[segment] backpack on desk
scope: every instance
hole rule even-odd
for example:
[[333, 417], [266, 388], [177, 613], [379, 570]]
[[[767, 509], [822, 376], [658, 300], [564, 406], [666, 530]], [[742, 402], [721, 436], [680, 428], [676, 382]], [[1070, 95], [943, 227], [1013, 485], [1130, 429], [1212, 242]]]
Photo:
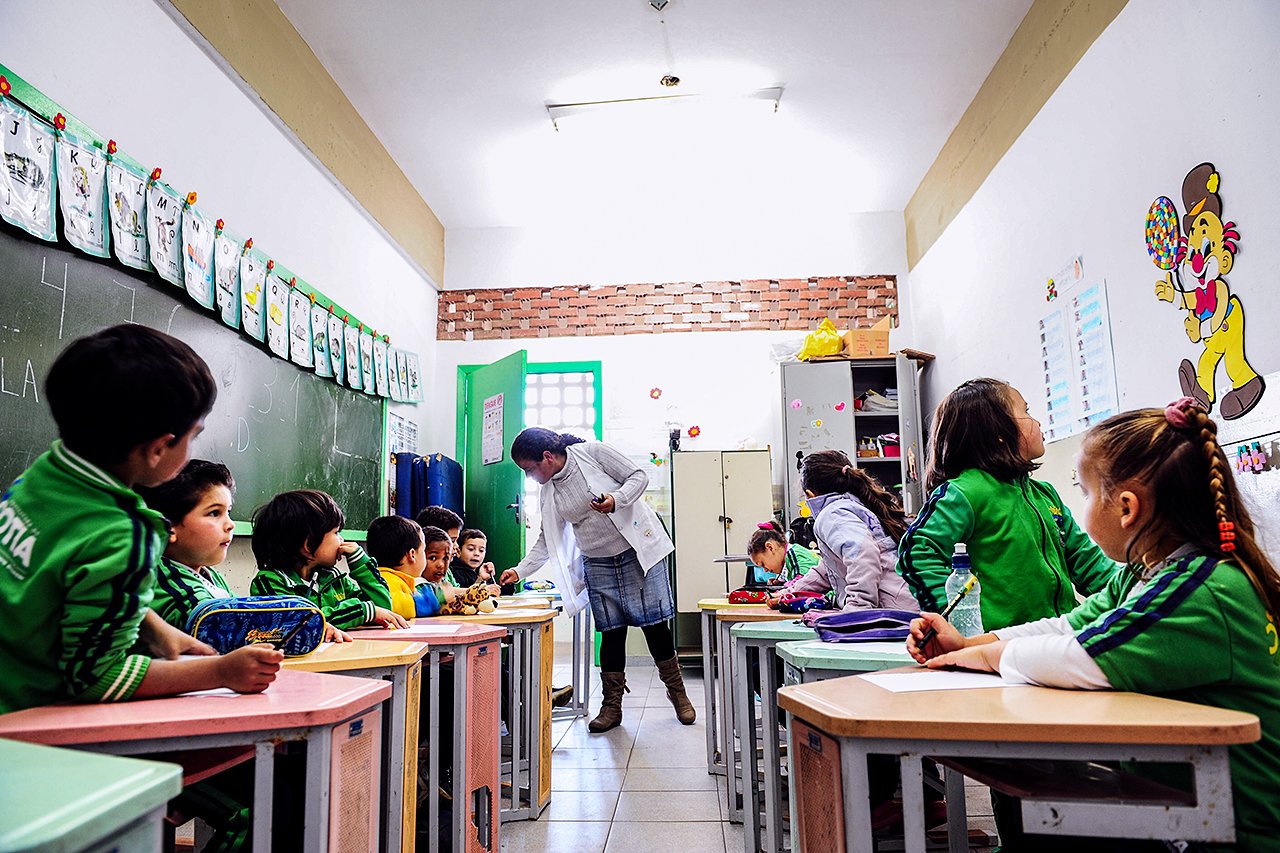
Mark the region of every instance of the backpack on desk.
[[204, 602], [191, 613], [186, 632], [211, 646], [221, 655], [253, 643], [277, 643], [289, 636], [303, 620], [309, 620], [288, 642], [282, 650], [286, 656], [301, 656], [315, 650], [322, 642], [325, 631], [325, 619], [317, 606], [307, 599], [299, 596], [255, 596], [215, 599]]

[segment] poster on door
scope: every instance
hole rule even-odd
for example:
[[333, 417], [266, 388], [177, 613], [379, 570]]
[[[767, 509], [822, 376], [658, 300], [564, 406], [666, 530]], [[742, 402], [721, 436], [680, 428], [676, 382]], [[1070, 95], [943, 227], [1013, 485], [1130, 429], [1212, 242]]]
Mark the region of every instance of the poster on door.
[[496, 463], [502, 460], [504, 448], [503, 423], [503, 394], [500, 393], [484, 400], [482, 414], [482, 463], [486, 465]]

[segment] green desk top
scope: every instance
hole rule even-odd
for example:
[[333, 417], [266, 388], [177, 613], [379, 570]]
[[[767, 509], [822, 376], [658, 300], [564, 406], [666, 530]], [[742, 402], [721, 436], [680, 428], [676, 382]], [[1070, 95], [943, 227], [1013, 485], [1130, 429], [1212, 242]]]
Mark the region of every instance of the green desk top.
[[783, 642], [777, 646], [776, 653], [785, 661], [801, 670], [812, 669], [845, 670], [852, 672], [866, 672], [888, 669], [913, 663], [902, 642], [844, 643], [828, 643], [815, 639], [811, 640]]
[[761, 622], [745, 622], [734, 624], [730, 630], [733, 637], [742, 637], [754, 639], [765, 639], [777, 642], [805, 640], [814, 639], [816, 635], [813, 629], [801, 624], [799, 619], [792, 620]]
[[178, 765], [5, 740], [0, 740], [0, 804], [0, 850], [4, 853], [33, 850], [66, 851], [84, 850], [176, 796], [182, 791], [182, 770]]

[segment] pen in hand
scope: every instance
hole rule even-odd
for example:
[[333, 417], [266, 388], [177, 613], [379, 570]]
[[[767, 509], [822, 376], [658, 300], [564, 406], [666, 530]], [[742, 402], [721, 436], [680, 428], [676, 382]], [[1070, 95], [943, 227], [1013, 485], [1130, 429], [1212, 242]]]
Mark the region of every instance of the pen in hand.
[[[977, 580], [976, 576], [971, 576], [953, 599], [940, 614], [943, 619], [947, 619], [956, 607], [974, 586]], [[937, 628], [930, 626], [922, 637], [918, 647], [923, 654], [929, 642], [937, 636]]]

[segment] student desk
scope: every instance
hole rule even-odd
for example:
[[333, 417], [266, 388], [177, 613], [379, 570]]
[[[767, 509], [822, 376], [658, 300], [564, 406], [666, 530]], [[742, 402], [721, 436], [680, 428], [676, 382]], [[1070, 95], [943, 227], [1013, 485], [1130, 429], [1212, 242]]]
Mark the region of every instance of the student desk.
[[[594, 648], [594, 633], [591, 609], [588, 605], [572, 617], [572, 639], [571, 672], [572, 699], [567, 705], [552, 709], [552, 719], [586, 717], [589, 712], [589, 698], [591, 694]], [[545, 606], [562, 609], [563, 598], [557, 589], [537, 592], [519, 593], [511, 597], [522, 606], [527, 602], [540, 601], [548, 602]], [[505, 600], [499, 599], [501, 608]]]
[[256, 853], [270, 851], [275, 747], [281, 741], [306, 741], [307, 755], [303, 849], [328, 850], [330, 836], [368, 840], [363, 846], [377, 847], [381, 705], [391, 694], [392, 685], [361, 678], [282, 670], [266, 692], [244, 696], [220, 690], [166, 698], [103, 704], [60, 704], [28, 709], [0, 716], [0, 737], [122, 755], [133, 755], [226, 747], [254, 747], [255, 777], [253, 804], [253, 848]]
[[[555, 610], [508, 608], [504, 611], [500, 606], [496, 612], [469, 616], [439, 616], [413, 620], [415, 627], [454, 623], [500, 627], [510, 639], [512, 651], [505, 688], [508, 699], [512, 756], [510, 764], [503, 764], [503, 786], [510, 785], [508, 805], [499, 809], [502, 821], [536, 819], [550, 801], [551, 767], [550, 690], [553, 653], [552, 622]], [[389, 639], [409, 639], [405, 631], [361, 631], [358, 636], [375, 636], [380, 634]]]
[[285, 658], [283, 668], [313, 672], [328, 672], [384, 680], [391, 684], [393, 691], [383, 707], [383, 776], [382, 797], [383, 807], [382, 836], [384, 853], [412, 853], [416, 841], [418, 713], [421, 684], [421, 662], [429, 647], [423, 642], [380, 642], [358, 638], [350, 643], [327, 644], [305, 656]]
[[[782, 853], [782, 845], [779, 719], [776, 694], [778, 687], [776, 645], [781, 642], [813, 639], [815, 631], [790, 613], [791, 619], [774, 621], [745, 621], [732, 625], [730, 630], [735, 670], [745, 674], [735, 682], [734, 711], [742, 739], [745, 823], [750, 823], [744, 838], [747, 852]], [[753, 664], [759, 669], [761, 718], [756, 719], [754, 703], [746, 676]], [[757, 741], [757, 724], [759, 725], [763, 747], [763, 779], [759, 763], [746, 757], [755, 755], [760, 745]]]
[[173, 764], [101, 755], [0, 739], [0, 803], [0, 851], [53, 850], [122, 850], [157, 853], [163, 848], [163, 822], [168, 802], [182, 791], [182, 769]]
[[[698, 606], [701, 616], [701, 631], [708, 773], [716, 775], [726, 775], [724, 726], [720, 717], [725, 711], [721, 697], [720, 679], [719, 640], [715, 615], [718, 610], [743, 609], [769, 610], [765, 604], [743, 605], [730, 604], [726, 597], [699, 599]], [[729, 662], [725, 660], [725, 667], [729, 667]]]
[[[867, 754], [891, 754], [901, 756], [906, 851], [914, 853], [925, 851], [921, 758], [931, 756], [948, 766], [948, 835], [953, 853], [968, 849], [961, 773], [994, 766], [989, 759], [1171, 762], [1191, 766], [1194, 796], [1182, 799], [1153, 796], [1142, 788], [1164, 788], [1153, 782], [1127, 790], [1123, 802], [1082, 796], [1088, 791], [1055, 784], [1053, 779], [1022, 801], [1024, 827], [1031, 833], [1143, 838], [1169, 838], [1225, 842], [1234, 840], [1234, 819], [1227, 746], [1258, 741], [1261, 725], [1253, 715], [1138, 694], [1020, 687], [908, 692], [892, 692], [858, 677], [783, 687], [778, 702], [790, 715], [789, 736], [793, 766], [791, 785], [795, 821], [800, 833], [829, 836], [825, 849], [852, 850], [867, 846], [871, 836], [866, 767]], [[982, 780], [997, 784], [1013, 770], [1008, 765]], [[806, 818], [825, 806], [833, 809], [811, 826]], [[921, 669], [902, 669], [913, 678]], [[798, 779], [801, 766], [809, 778]]]
[[[471, 683], [483, 679], [484, 667], [499, 667], [499, 641], [506, 633], [504, 629], [482, 625], [448, 624], [439, 619], [419, 619], [408, 629], [359, 629], [354, 634], [359, 640], [398, 645], [410, 640], [427, 645], [426, 681], [419, 693], [412, 695], [414, 725], [419, 719], [417, 696], [424, 696], [429, 705], [428, 732], [418, 734], [411, 743], [412, 749], [427, 744], [428, 850], [439, 853], [439, 798], [434, 795], [441, 785], [440, 756], [440, 713], [443, 678], [441, 667], [449, 657], [453, 662], [453, 732], [449, 755], [453, 769], [451, 794], [455, 810], [452, 826], [452, 849], [457, 853], [478, 849], [497, 849], [497, 828], [489, 802], [470, 802], [470, 792], [486, 787], [497, 797], [498, 757], [494, 735], [498, 728], [498, 706], [486, 696], [472, 696]], [[412, 772], [414, 790], [417, 786], [417, 754], [406, 745], [406, 789]], [[497, 673], [490, 673], [494, 685], [498, 683]], [[405, 832], [412, 844], [413, 834]]]

